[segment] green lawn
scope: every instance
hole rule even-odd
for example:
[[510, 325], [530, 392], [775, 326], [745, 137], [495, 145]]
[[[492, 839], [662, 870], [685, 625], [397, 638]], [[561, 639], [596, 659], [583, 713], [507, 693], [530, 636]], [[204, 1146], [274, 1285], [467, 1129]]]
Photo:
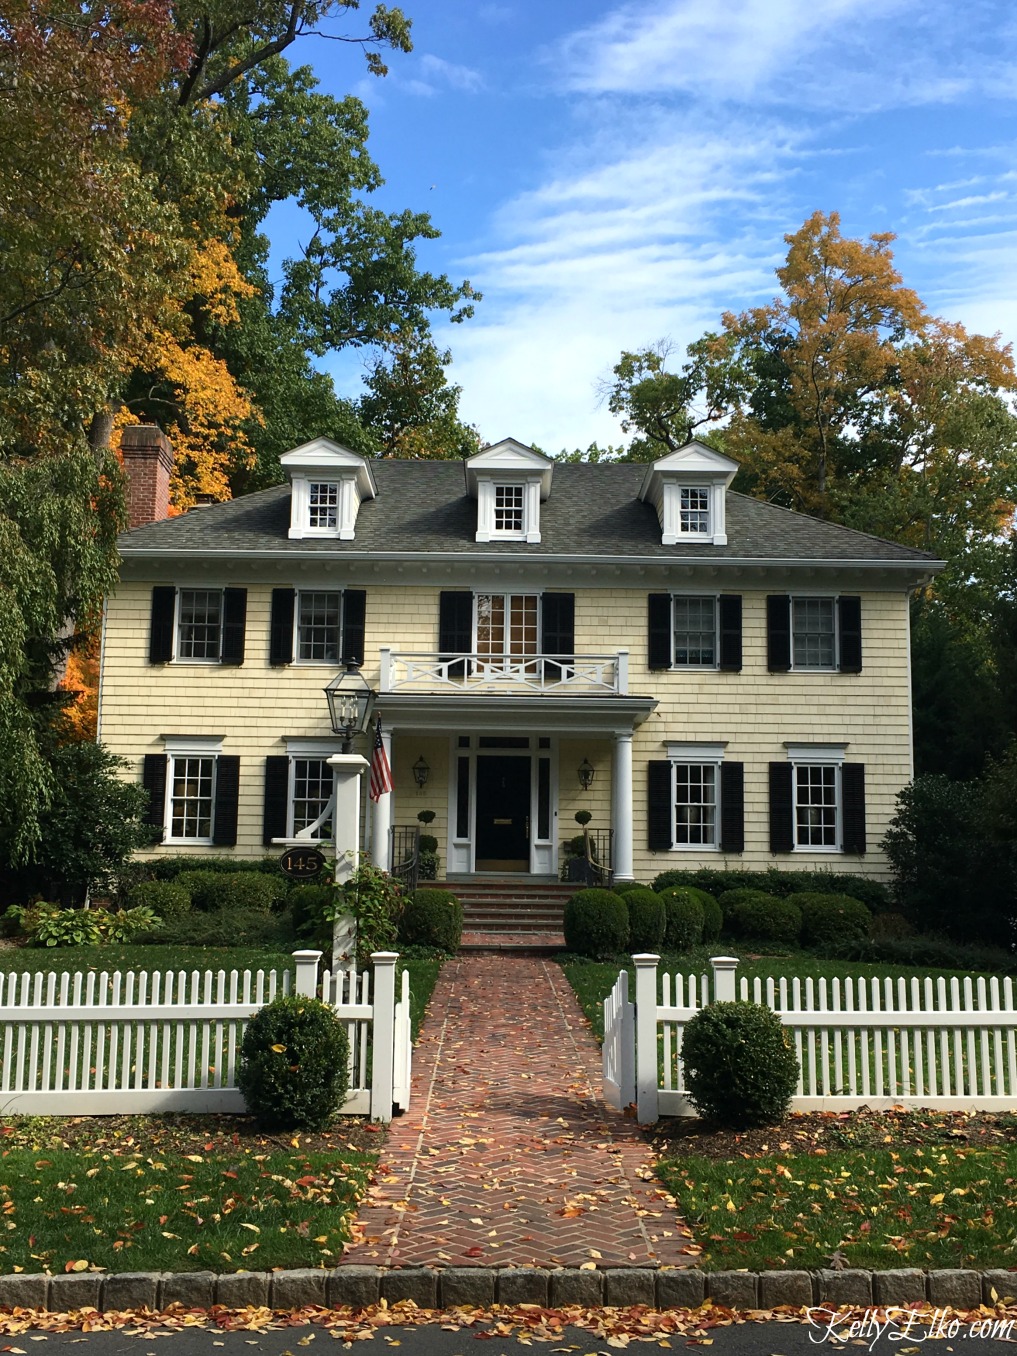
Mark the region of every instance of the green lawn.
[[374, 1139], [348, 1120], [327, 1134], [258, 1137], [244, 1118], [157, 1116], [63, 1121], [56, 1118], [24, 1118], [5, 1122], [0, 1174], [0, 1272], [83, 1269], [85, 1264], [115, 1270], [233, 1270], [336, 1265], [377, 1155], [352, 1140]]
[[865, 1268], [926, 1267], [1008, 1268], [1017, 1265], [1017, 1144], [980, 1148], [939, 1145], [821, 1151], [797, 1156], [783, 1137], [789, 1130], [780, 1126], [771, 1132], [776, 1154], [720, 1159], [691, 1155], [660, 1160], [656, 1168], [704, 1251], [700, 1262], [708, 1268], [809, 1269], [823, 1267], [838, 1249], [848, 1266]]
[[[976, 972], [913, 967], [887, 962], [855, 962], [825, 959], [807, 952], [760, 955], [754, 950], [722, 941], [684, 953], [664, 954], [657, 974], [699, 975], [711, 973], [709, 955], [741, 956], [736, 977], [758, 978], [764, 982], [769, 978], [827, 979], [905, 977], [963, 977]], [[630, 957], [620, 957], [612, 962], [598, 962], [575, 959], [564, 960], [562, 968], [598, 1038], [603, 1039], [603, 1001], [611, 989], [621, 969], [626, 968], [630, 975], [629, 997], [635, 996], [635, 972]]]

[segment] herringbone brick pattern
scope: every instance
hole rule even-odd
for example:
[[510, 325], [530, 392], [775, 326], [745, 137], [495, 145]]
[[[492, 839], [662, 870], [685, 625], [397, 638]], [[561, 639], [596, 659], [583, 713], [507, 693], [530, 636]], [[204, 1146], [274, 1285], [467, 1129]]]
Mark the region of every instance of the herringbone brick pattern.
[[415, 1051], [411, 1109], [393, 1123], [372, 1191], [358, 1219], [360, 1241], [342, 1259], [349, 1264], [463, 1266], [632, 1266], [693, 1264], [691, 1236], [649, 1168], [649, 1144], [632, 1119], [608, 1107], [600, 1100], [600, 1052], [565, 978], [554, 964], [522, 955], [484, 954], [456, 958], [443, 968]]

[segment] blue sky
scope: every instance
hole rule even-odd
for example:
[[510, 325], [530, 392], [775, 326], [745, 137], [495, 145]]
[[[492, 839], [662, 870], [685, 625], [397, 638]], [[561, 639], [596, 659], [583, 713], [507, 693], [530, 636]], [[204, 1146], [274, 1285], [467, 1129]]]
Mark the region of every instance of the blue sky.
[[[548, 450], [624, 440], [595, 390], [622, 351], [669, 337], [682, 347], [731, 311], [771, 298], [784, 237], [814, 210], [839, 210], [846, 235], [896, 232], [895, 258], [904, 276], [933, 310], [974, 330], [1017, 336], [1017, 12], [999, 2], [922, 0], [559, 0], [403, 0], [413, 23], [414, 53], [392, 56], [387, 79], [362, 78], [348, 48], [308, 38], [295, 58], [312, 63], [325, 89], [361, 96], [371, 112], [371, 149], [387, 181], [378, 205], [429, 211], [443, 238], [420, 246], [420, 266], [470, 280], [485, 294], [474, 321], [437, 331], [455, 357], [450, 376], [464, 388], [460, 411], [490, 441], [512, 435]], [[347, 394], [356, 394], [364, 357], [325, 363]], [[291, 254], [300, 223], [287, 213], [271, 221], [275, 252]]]

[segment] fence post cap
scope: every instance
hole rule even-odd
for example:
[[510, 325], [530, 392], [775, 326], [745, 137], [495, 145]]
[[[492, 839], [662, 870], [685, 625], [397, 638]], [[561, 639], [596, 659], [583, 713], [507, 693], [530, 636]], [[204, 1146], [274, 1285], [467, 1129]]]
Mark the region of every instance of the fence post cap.
[[659, 963], [661, 956], [654, 953], [639, 953], [632, 956], [632, 960], [637, 968], [651, 967]]
[[294, 960], [308, 962], [313, 961], [316, 963], [320, 960], [323, 953], [319, 950], [297, 950], [292, 953]]
[[398, 959], [399, 953], [390, 951], [371, 952], [370, 958], [373, 964], [389, 965], [394, 963]]
[[734, 970], [740, 963], [740, 959], [736, 957], [722, 956], [710, 958], [710, 963], [715, 969], [724, 970]]

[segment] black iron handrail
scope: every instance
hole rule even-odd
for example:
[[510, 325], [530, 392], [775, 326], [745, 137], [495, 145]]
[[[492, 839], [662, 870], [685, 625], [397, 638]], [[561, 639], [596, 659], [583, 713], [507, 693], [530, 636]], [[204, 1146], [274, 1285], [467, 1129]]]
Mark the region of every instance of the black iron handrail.
[[398, 880], [410, 891], [416, 891], [419, 876], [420, 836], [420, 824], [410, 826], [395, 826], [391, 829], [392, 841], [391, 859], [392, 863], [391, 875]]

